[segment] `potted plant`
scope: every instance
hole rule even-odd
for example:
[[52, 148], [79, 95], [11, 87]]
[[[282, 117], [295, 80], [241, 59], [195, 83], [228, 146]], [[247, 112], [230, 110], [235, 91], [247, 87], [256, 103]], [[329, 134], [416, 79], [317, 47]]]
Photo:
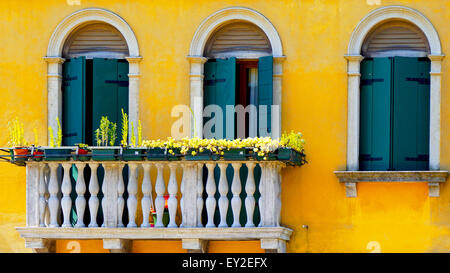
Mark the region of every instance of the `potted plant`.
[[178, 141], [172, 138], [173, 137], [168, 137], [167, 141], [165, 142], [166, 156], [167, 160], [172, 161], [181, 160], [182, 152], [181, 154], [182, 145], [183, 141]]
[[[121, 151], [122, 159], [127, 161], [142, 160], [144, 155], [145, 148], [136, 147], [136, 139], [134, 131], [134, 125], [131, 121], [131, 130], [130, 147], [127, 142], [128, 138], [128, 115], [122, 110], [122, 130]], [[141, 123], [139, 120], [138, 127], [138, 146], [142, 146], [142, 130]]]
[[87, 144], [79, 143], [77, 146], [76, 152], [73, 156], [73, 159], [76, 160], [84, 161], [88, 161], [90, 160], [89, 151], [90, 151], [88, 146]]
[[197, 137], [188, 140], [184, 139], [183, 143], [183, 147], [180, 152], [185, 155], [185, 160], [202, 160], [206, 161], [211, 160], [217, 160], [220, 158], [219, 153], [213, 151], [213, 147], [215, 147], [214, 139], [201, 139]]
[[290, 161], [297, 165], [300, 164], [300, 165], [305, 163], [304, 157], [305, 157], [303, 152], [304, 148], [305, 140], [303, 139], [303, 135], [299, 132], [295, 133], [293, 130], [289, 133], [283, 133], [280, 139], [280, 146], [277, 150], [277, 156], [278, 160]]
[[113, 161], [118, 159], [116, 157], [117, 153], [117, 147], [111, 147], [115, 144], [116, 138], [116, 131], [117, 127], [116, 123], [109, 121], [107, 117], [103, 116], [102, 115], [100, 123], [100, 127], [95, 131], [96, 137], [97, 147], [91, 147], [92, 153], [92, 159], [98, 161]]
[[53, 131], [53, 128], [49, 126], [48, 128], [49, 132], [50, 145], [51, 146], [44, 149], [44, 154], [45, 160], [50, 161], [66, 161], [70, 159], [72, 150], [71, 148], [61, 148], [62, 140], [62, 131], [60, 123], [59, 118], [56, 118], [57, 124], [57, 134], [55, 138]]
[[[225, 141], [224, 145], [222, 144], [221, 146], [223, 150], [223, 159], [226, 160], [244, 160], [246, 159], [247, 151], [246, 147], [249, 143], [248, 139], [243, 140], [239, 139], [234, 139], [236, 140], [223, 140]], [[219, 143], [221, 143], [220, 140]]]
[[167, 160], [166, 155], [166, 153], [165, 142], [159, 139], [157, 140], [149, 140], [143, 141], [143, 146], [146, 147], [146, 151], [147, 159], [151, 161], [158, 161]]
[[8, 122], [9, 138], [9, 144], [12, 148], [10, 151], [12, 161], [16, 162], [19, 161], [24, 161], [28, 158], [28, 154], [29, 150], [26, 146], [27, 144], [24, 138], [24, 134], [23, 123], [19, 122], [18, 118], [16, 118], [12, 121]]

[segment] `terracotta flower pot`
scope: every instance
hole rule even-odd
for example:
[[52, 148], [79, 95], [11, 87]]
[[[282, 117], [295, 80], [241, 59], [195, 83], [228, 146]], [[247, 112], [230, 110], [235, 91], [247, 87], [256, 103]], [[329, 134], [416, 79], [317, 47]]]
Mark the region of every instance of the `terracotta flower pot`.
[[12, 156], [13, 161], [24, 161], [28, 158], [27, 157], [29, 151], [27, 147], [14, 147], [13, 150], [13, 158]]

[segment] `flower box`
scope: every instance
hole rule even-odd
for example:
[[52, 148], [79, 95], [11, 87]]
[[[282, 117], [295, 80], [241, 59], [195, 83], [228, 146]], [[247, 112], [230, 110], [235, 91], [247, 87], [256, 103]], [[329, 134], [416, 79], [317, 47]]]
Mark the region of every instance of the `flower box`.
[[32, 160], [38, 161], [42, 161], [42, 160], [44, 157], [44, 151], [40, 149], [36, 149], [36, 147], [33, 152], [32, 158], [34, 159]]
[[90, 160], [89, 151], [87, 148], [82, 148], [78, 147], [75, 152], [72, 156], [73, 160], [85, 161], [89, 161]]
[[277, 148], [277, 156], [278, 160], [287, 161], [292, 160], [293, 156], [293, 152], [295, 151], [290, 148], [281, 147], [283, 148]]
[[59, 148], [45, 148], [44, 151], [44, 156], [45, 160], [50, 161], [65, 161], [69, 160], [71, 156], [72, 148], [61, 148], [57, 147]]
[[145, 148], [131, 148], [123, 147], [122, 152], [122, 156], [123, 160], [130, 161], [134, 161], [143, 160], [143, 159], [145, 156], [144, 151], [145, 153]]
[[92, 159], [96, 161], [113, 161], [117, 160], [117, 154], [118, 148], [106, 147], [93, 147], [92, 150]]
[[[167, 148], [167, 151], [166, 156], [167, 160], [172, 161], [181, 160], [181, 155], [180, 148]], [[173, 154], [169, 152], [172, 150]]]
[[23, 161], [27, 160], [29, 151], [27, 147], [14, 147], [14, 148], [10, 150], [11, 158], [13, 162]]
[[224, 150], [223, 159], [226, 160], [246, 160], [247, 153], [247, 149], [243, 148], [232, 148], [228, 150]]
[[[221, 157], [219, 155], [215, 154], [214, 154], [209, 150], [205, 149], [201, 152], [194, 149], [189, 149], [186, 155], [185, 154], [185, 159], [188, 160], [192, 161], [196, 160], [205, 161], [213, 160], [217, 160]], [[193, 155], [192, 156], [192, 152], [194, 152], [197, 154]]]
[[147, 159], [151, 161], [161, 161], [166, 160], [166, 155], [165, 148], [155, 147], [153, 148], [149, 148], [146, 153], [147, 155]]

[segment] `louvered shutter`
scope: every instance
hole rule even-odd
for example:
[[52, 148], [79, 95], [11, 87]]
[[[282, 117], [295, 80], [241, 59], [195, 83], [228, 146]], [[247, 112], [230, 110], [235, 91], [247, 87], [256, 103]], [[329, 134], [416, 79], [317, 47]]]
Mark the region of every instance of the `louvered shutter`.
[[391, 126], [391, 58], [374, 58], [363, 60], [361, 64], [360, 111], [360, 152], [359, 156], [360, 170], [388, 170], [390, 166]]
[[393, 166], [394, 170], [428, 170], [429, 154], [429, 76], [430, 66], [427, 60], [420, 61], [418, 58], [394, 57], [394, 84], [393, 95], [394, 99], [393, 104], [394, 115], [393, 126]]
[[[271, 56], [260, 57], [258, 63], [258, 126], [258, 136], [271, 136], [271, 107], [273, 103], [273, 57]], [[261, 122], [261, 116], [265, 113], [261, 112], [261, 106], [266, 106], [267, 112], [266, 118], [266, 122]]]
[[[93, 89], [92, 101], [93, 105], [92, 110], [93, 114], [92, 121], [93, 143], [96, 143], [95, 136], [95, 131], [100, 125], [101, 116], [107, 116], [110, 121], [117, 124], [117, 132], [120, 132], [121, 120], [121, 109], [124, 108], [124, 112], [128, 110], [128, 78], [126, 74], [128, 70], [128, 64], [115, 59], [111, 59], [93, 58], [93, 76], [92, 80], [93, 84]], [[118, 137], [116, 140], [116, 146], [120, 142]]]
[[[68, 60], [63, 65], [63, 80], [62, 84], [63, 100], [62, 107], [63, 107], [61, 124], [63, 137], [62, 142], [62, 146], [71, 146], [80, 143], [85, 143], [85, 109], [86, 91], [85, 86], [86, 74], [85, 76], [86, 61], [84, 57], [80, 57]], [[53, 128], [55, 135], [56, 133], [56, 128]]]

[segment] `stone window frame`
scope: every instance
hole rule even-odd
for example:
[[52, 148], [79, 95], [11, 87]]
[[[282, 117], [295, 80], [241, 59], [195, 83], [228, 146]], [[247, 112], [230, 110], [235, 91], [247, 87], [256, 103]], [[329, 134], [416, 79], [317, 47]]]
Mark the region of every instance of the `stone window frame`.
[[272, 48], [273, 64], [273, 104], [279, 106], [280, 114], [276, 120], [276, 115], [272, 115], [272, 138], [279, 138], [281, 135], [281, 121], [282, 77], [282, 64], [286, 57], [284, 56], [280, 37], [277, 31], [270, 21], [260, 13], [252, 9], [244, 7], [228, 7], [215, 12], [202, 21], [195, 33], [191, 42], [189, 53], [187, 57], [190, 64], [190, 106], [193, 112], [191, 119], [191, 123], [190, 136], [203, 137], [203, 92], [204, 64], [209, 59], [203, 56], [205, 46], [209, 38], [213, 35], [215, 31], [225, 24], [235, 21], [245, 21], [253, 24], [257, 26], [265, 33], [269, 40]]
[[[446, 182], [448, 175], [448, 171], [440, 170], [440, 123], [441, 93], [442, 63], [444, 56], [441, 47], [441, 43], [437, 32], [429, 20], [417, 10], [403, 6], [385, 6], [372, 11], [361, 20], [352, 33], [345, 58], [348, 62], [347, 66], [348, 84], [347, 88], [348, 99], [347, 150], [346, 171], [334, 171], [336, 176], [345, 187], [347, 197], [357, 197], [357, 183], [362, 182], [427, 182], [429, 189], [429, 197], [440, 197], [440, 184]], [[361, 48], [367, 35], [375, 28], [384, 22], [399, 20], [408, 22], [418, 27], [425, 35], [429, 44], [430, 52], [428, 56], [431, 62], [430, 75], [430, 130], [429, 171], [359, 171], [359, 142], [360, 120], [360, 63], [364, 58], [361, 54]]]
[[348, 62], [347, 70], [348, 80], [348, 122], [347, 145], [347, 162], [346, 166], [348, 171], [359, 171], [359, 161], [358, 157], [359, 153], [360, 91], [360, 62], [364, 59], [360, 52], [365, 38], [373, 28], [382, 23], [392, 20], [402, 20], [413, 24], [423, 31], [428, 41], [430, 48], [430, 53], [427, 57], [431, 60], [430, 83], [430, 155], [429, 170], [440, 170], [440, 131], [441, 83], [442, 72], [441, 70], [444, 54], [442, 53], [440, 40], [437, 32], [429, 20], [421, 13], [411, 8], [402, 6], [385, 6], [377, 9], [371, 12], [361, 20], [352, 33], [348, 47], [348, 53], [344, 56]]
[[127, 22], [118, 15], [108, 10], [99, 8], [88, 8], [76, 11], [63, 19], [57, 26], [52, 34], [48, 44], [47, 53], [44, 59], [47, 64], [47, 97], [48, 101], [47, 108], [47, 125], [57, 129], [57, 124], [56, 120], [57, 116], [61, 121], [62, 113], [62, 65], [65, 60], [62, 56], [63, 47], [66, 41], [72, 32], [79, 27], [86, 24], [99, 22], [108, 24], [116, 28], [123, 36], [128, 46], [129, 54], [126, 58], [129, 63], [129, 119], [135, 124], [137, 124], [139, 115], [139, 86], [140, 72], [139, 63], [142, 58], [139, 53], [139, 46], [135, 34]]

